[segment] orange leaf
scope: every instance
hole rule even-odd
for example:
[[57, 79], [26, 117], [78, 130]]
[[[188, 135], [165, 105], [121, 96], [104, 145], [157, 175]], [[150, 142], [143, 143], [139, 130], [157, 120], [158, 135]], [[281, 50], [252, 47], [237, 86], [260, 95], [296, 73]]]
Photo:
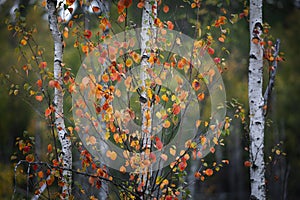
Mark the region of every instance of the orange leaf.
[[163, 101], [168, 102], [169, 99], [165, 93], [164, 95], [161, 96], [163, 97], [161, 97]]
[[201, 173], [199, 172], [197, 172], [194, 174], [195, 178], [200, 178], [201, 177]]
[[30, 154], [26, 156], [26, 161], [29, 162], [33, 162], [34, 160], [34, 155], [32, 154]]
[[126, 64], [124, 64], [128, 67], [130, 67], [133, 63], [132, 59], [128, 58], [126, 61]]
[[124, 174], [126, 172], [126, 168], [123, 166], [121, 166], [119, 170], [120, 172]]
[[250, 167], [251, 166], [251, 162], [249, 161], [245, 161], [244, 164], [245, 167]]
[[93, 6], [92, 8], [93, 12], [98, 13], [100, 10], [100, 8], [96, 6]]
[[106, 84], [109, 80], [109, 75], [106, 73], [102, 75], [102, 79]]
[[173, 30], [174, 29], [174, 25], [171, 21], [167, 21], [167, 25], [169, 30]]
[[199, 93], [198, 96], [197, 96], [199, 101], [201, 101], [205, 98], [205, 94], [203, 93]]
[[208, 176], [212, 176], [213, 174], [213, 170], [209, 168], [210, 169], [206, 169], [205, 172], [205, 174]]
[[27, 44], [27, 40], [23, 39], [22, 39], [20, 43], [21, 45], [25, 46]]
[[169, 7], [166, 5], [164, 5], [163, 10], [163, 12], [168, 13], [169, 11]]
[[50, 80], [48, 84], [49, 87], [54, 88], [56, 84], [55, 82], [57, 81], [53, 80]]
[[42, 86], [42, 80], [40, 78], [36, 83], [38, 86], [39, 87], [41, 88]]
[[43, 100], [43, 96], [42, 95], [39, 95], [35, 96], [35, 98], [36, 100], [41, 102]]
[[142, 9], [144, 6], [144, 2], [142, 1], [140, 1], [137, 5], [138, 8]]
[[46, 182], [48, 186], [52, 185], [52, 183], [53, 183], [55, 179], [53, 175], [51, 175], [49, 179], [48, 178]]
[[50, 115], [52, 112], [52, 110], [48, 107], [45, 111], [45, 117], [51, 116]]
[[45, 69], [47, 66], [47, 62], [40, 62], [39, 67], [41, 69]]
[[76, 0], [66, 0], [66, 5], [71, 6], [75, 1]]
[[166, 120], [163, 124], [164, 129], [165, 128], [169, 128], [171, 124], [170, 121]]
[[47, 149], [48, 153], [52, 152], [52, 145], [50, 144], [48, 144]]
[[199, 81], [195, 79], [192, 83], [192, 86], [195, 91], [198, 91], [200, 89], [200, 85]]
[[44, 175], [43, 171], [39, 171], [37, 174], [39, 178], [43, 178], [44, 176]]

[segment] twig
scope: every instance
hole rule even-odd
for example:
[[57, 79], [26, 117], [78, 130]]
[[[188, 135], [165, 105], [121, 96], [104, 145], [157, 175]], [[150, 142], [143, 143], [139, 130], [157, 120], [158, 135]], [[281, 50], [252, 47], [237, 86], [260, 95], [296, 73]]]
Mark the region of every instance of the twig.
[[[277, 71], [277, 65], [278, 63], [277, 58], [279, 53], [280, 45], [280, 39], [277, 39], [275, 45], [275, 52], [273, 54], [274, 59], [272, 63], [272, 68], [270, 74], [269, 82], [268, 85], [264, 94], [264, 105], [267, 106], [268, 106], [269, 102], [269, 99], [270, 97], [274, 86], [276, 73]], [[264, 116], [266, 116], [268, 108], [268, 107], [264, 110]]]
[[[86, 172], [82, 172], [72, 169], [59, 166], [55, 166], [46, 162], [40, 161], [33, 162], [29, 162], [25, 160], [20, 160], [16, 165], [14, 169], [15, 176], [14, 177], [14, 190], [13, 194], [12, 199], [14, 199], [14, 195], [16, 192], [16, 177], [17, 177], [16, 173], [17, 169], [21, 164], [26, 163], [29, 165], [28, 167], [29, 169], [31, 164], [32, 165], [42, 165], [46, 166], [50, 169], [54, 169], [71, 171], [72, 173], [89, 177], [100, 179], [102, 181], [104, 181], [109, 182], [130, 194], [136, 197], [136, 199], [140, 199], [139, 195], [130, 190], [125, 186], [113, 180], [111, 180], [108, 178], [92, 174], [90, 174]], [[33, 199], [35, 199], [34, 196]]]

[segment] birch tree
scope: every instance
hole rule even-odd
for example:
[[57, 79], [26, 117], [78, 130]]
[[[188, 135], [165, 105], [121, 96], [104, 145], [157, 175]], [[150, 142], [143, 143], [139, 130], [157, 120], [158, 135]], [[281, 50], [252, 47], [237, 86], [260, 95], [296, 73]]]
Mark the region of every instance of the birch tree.
[[263, 49], [260, 43], [262, 31], [263, 31], [262, 18], [262, 0], [251, 0], [250, 3], [250, 49], [249, 72], [248, 71], [249, 79], [249, 83], [248, 93], [249, 97], [250, 117], [250, 123], [249, 127], [250, 133], [250, 161], [252, 165], [250, 169], [251, 196], [250, 199], [266, 199], [265, 169], [264, 154], [264, 126], [265, 122], [264, 115], [264, 99], [262, 95], [263, 91], [262, 89], [263, 79]]
[[70, 170], [68, 170], [72, 168], [72, 159], [71, 144], [71, 140], [66, 129], [64, 121], [64, 116], [63, 105], [64, 101], [63, 99], [64, 93], [62, 89], [63, 85], [62, 74], [63, 52], [63, 40], [62, 35], [59, 29], [57, 16], [57, 8], [56, 10], [57, 0], [47, 0], [48, 16], [48, 21], [54, 44], [54, 80], [57, 86], [54, 89], [54, 100], [53, 100], [55, 115], [55, 120], [54, 122], [61, 146], [61, 159], [63, 164], [62, 177], [63, 186], [62, 189], [63, 195], [64, 193], [67, 200], [71, 193], [72, 179], [72, 174]]
[[[154, 0], [146, 0], [144, 6], [142, 13], [141, 39], [141, 73], [140, 78], [142, 82], [141, 87], [142, 88], [141, 99], [147, 99], [147, 95], [146, 91], [149, 89], [149, 85], [147, 86], [146, 82], [150, 77], [148, 73], [147, 74], [147, 69], [151, 68], [151, 64], [148, 61], [151, 51], [154, 51], [150, 47], [154, 44], [155, 38], [155, 33], [156, 33], [154, 25], [154, 20], [157, 16], [157, 2]], [[148, 101], [141, 101], [142, 125], [142, 136], [143, 140], [142, 149], [150, 149], [151, 145], [151, 136], [152, 128], [151, 124], [152, 120], [151, 118], [152, 112], [151, 103], [150, 103], [152, 99], [148, 99]], [[149, 188], [150, 182], [146, 180], [151, 177], [151, 169], [145, 168], [141, 175], [143, 176], [141, 180], [145, 185], [145, 195], [150, 194]]]

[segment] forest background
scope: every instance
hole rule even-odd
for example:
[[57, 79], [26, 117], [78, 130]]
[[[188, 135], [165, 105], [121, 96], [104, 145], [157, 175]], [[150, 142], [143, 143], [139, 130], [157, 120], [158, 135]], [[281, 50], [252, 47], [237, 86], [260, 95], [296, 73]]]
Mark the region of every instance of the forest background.
[[[284, 142], [279, 148], [288, 155], [278, 160], [274, 166], [269, 167], [267, 171], [268, 181], [268, 196], [273, 200], [286, 194], [289, 199], [295, 199], [300, 195], [298, 179], [300, 181], [300, 150], [298, 142], [300, 142], [300, 130], [299, 126], [300, 114], [300, 36], [300, 2], [293, 0], [265, 0], [264, 5], [264, 21], [270, 24], [272, 37], [281, 39], [281, 51], [285, 53], [285, 61], [280, 63], [277, 73], [275, 87], [267, 120], [265, 157], [273, 154], [274, 145]], [[43, 121], [25, 101], [20, 96], [8, 95], [10, 88], [2, 85], [0, 89], [0, 181], [0, 199], [9, 199], [13, 191], [13, 168], [10, 156], [17, 150], [15, 139], [22, 136], [25, 130], [34, 135], [42, 134], [41, 138], [48, 138], [42, 133], [45, 129]], [[197, 191], [202, 198], [221, 199], [247, 199], [249, 195], [249, 169], [243, 165], [248, 158], [248, 153], [244, 150], [245, 144], [245, 132], [239, 122], [233, 122], [231, 133], [226, 139], [226, 147], [221, 150], [220, 154], [229, 159], [230, 164], [205, 182], [196, 182], [195, 187], [199, 188]], [[231, 53], [228, 58], [228, 68], [222, 76], [225, 83], [228, 101], [235, 99], [245, 106], [246, 113], [248, 112], [247, 85], [247, 79], [249, 44], [248, 24], [247, 20], [240, 20], [231, 26], [229, 49]], [[15, 1], [0, 1], [0, 73], [7, 73], [13, 66], [18, 67], [17, 56], [15, 49], [19, 42], [14, 37], [7, 29], [5, 20], [11, 17], [15, 6]], [[26, 8], [26, 20], [40, 28], [36, 40], [43, 46], [51, 46], [48, 26], [44, 17], [45, 12], [41, 9], [34, 10], [34, 5], [28, 1], [20, 1], [20, 3], [28, 2]], [[74, 67], [74, 73], [80, 65], [79, 57], [74, 58], [75, 50], [67, 47], [64, 56], [65, 62]], [[231, 12], [242, 12], [243, 4], [237, 1], [230, 1]], [[43, 140], [38, 145], [48, 145]], [[51, 57], [51, 51], [48, 51], [46, 57]], [[210, 9], [202, 12], [212, 12]], [[41, 4], [37, 1], [36, 5]]]

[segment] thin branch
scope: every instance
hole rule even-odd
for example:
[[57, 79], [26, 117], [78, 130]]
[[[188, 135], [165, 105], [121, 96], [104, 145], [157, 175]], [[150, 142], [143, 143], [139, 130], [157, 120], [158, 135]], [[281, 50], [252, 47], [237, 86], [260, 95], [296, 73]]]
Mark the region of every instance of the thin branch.
[[267, 106], [267, 109], [265, 109], [264, 114], [264, 116], [266, 116], [268, 108], [268, 104], [270, 103], [269, 99], [270, 97], [274, 86], [276, 73], [277, 71], [277, 67], [278, 63], [277, 58], [279, 53], [280, 45], [280, 39], [277, 39], [276, 43], [275, 44], [275, 52], [274, 50], [273, 56], [274, 60], [272, 64], [272, 68], [270, 73], [270, 77], [269, 80], [268, 85], [264, 94], [264, 105]]
[[13, 198], [14, 200], [14, 194], [16, 194], [16, 176], [17, 178], [16, 172], [18, 167], [22, 164], [24, 164], [24, 163], [29, 165], [28, 168], [30, 168], [30, 165], [43, 165], [50, 169], [64, 170], [72, 172], [74, 174], [82, 175], [88, 177], [96, 178], [101, 180], [102, 181], [110, 182], [111, 183], [117, 187], [118, 187], [134, 196], [139, 200], [140, 199], [139, 195], [130, 190], [124, 185], [113, 180], [114, 179], [110, 180], [111, 179], [107, 178], [93, 174], [92, 174], [85, 172], [78, 171], [70, 168], [67, 168], [59, 166], [55, 166], [46, 162], [40, 161], [33, 162], [29, 162], [25, 160], [20, 160], [16, 165], [14, 169], [15, 176], [14, 191], [12, 200]]

